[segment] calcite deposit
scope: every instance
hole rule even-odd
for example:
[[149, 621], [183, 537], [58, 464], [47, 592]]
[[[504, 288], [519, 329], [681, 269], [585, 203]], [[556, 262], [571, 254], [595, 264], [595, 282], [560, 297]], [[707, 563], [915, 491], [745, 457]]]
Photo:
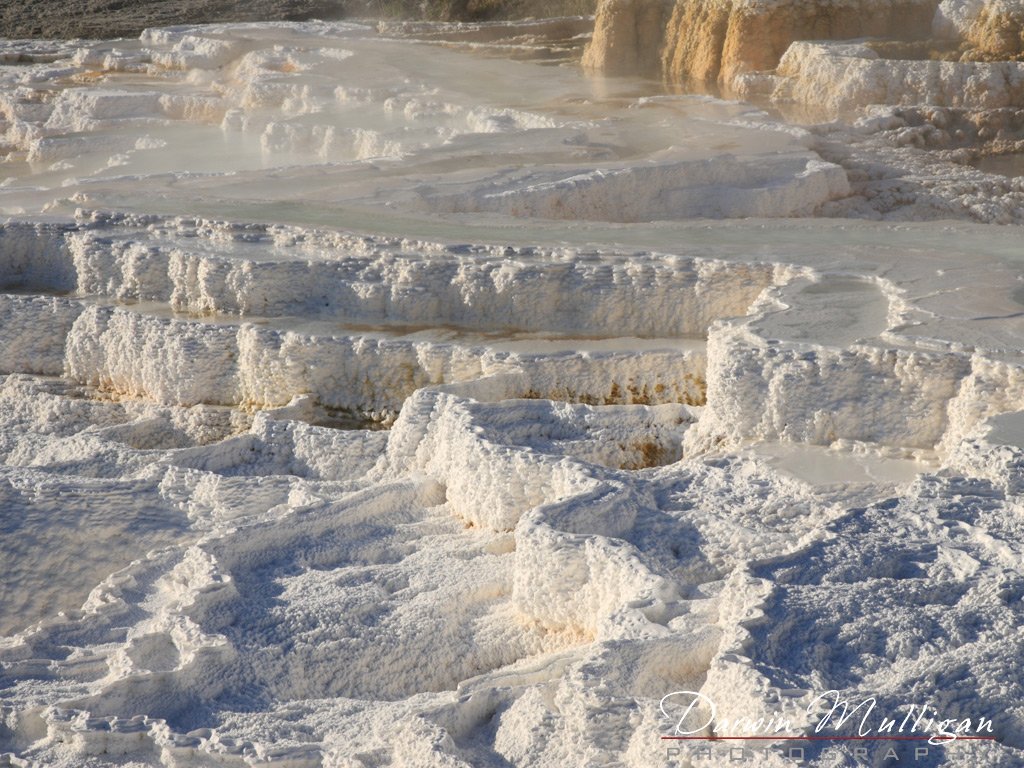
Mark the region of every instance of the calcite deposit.
[[[814, 104], [838, 98], [828, 93], [831, 88], [844, 89], [844, 80], [856, 82], [864, 92], [846, 97], [858, 105], [873, 103], [898, 103], [903, 94], [888, 94], [892, 88], [917, 88], [924, 79], [927, 90], [906, 97], [928, 100], [937, 87], [953, 92], [971, 80], [1002, 93], [1016, 89], [1020, 77], [1011, 64], [1020, 58], [1024, 41], [1024, 7], [1016, 0], [942, 0], [903, 0], [894, 3], [875, 0], [687, 0], [634, 3], [609, 0], [599, 5], [594, 35], [584, 57], [584, 66], [608, 74], [642, 73], [695, 87], [716, 86], [745, 95], [751, 92], [743, 78], [751, 73], [768, 73], [797, 80], [797, 88], [816, 88], [818, 92], [776, 95], [779, 100], [798, 98]], [[844, 41], [826, 48], [845, 58], [837, 64], [854, 67], [852, 72], [819, 72], [817, 86], [806, 85], [793, 66], [823, 41]], [[915, 58], [948, 60], [943, 66], [900, 63]], [[849, 57], [878, 60], [867, 72]], [[868, 38], [880, 43], [869, 49], [862, 47]], [[1001, 76], [1008, 83], [980, 83]], [[951, 106], [954, 99], [947, 94], [940, 102]], [[970, 62], [992, 62], [988, 69]], [[1019, 104], [1019, 93], [1009, 97]]]
[[940, 3], [935, 20], [935, 31], [937, 36], [963, 43], [965, 51], [964, 58], [984, 60], [996, 60], [1019, 59], [1024, 51], [1024, 6], [1017, 0], [944, 0]]
[[865, 105], [921, 105], [983, 111], [1024, 106], [1024, 62], [998, 60], [994, 62], [885, 59], [868, 43], [823, 43], [795, 42], [789, 47], [772, 73], [742, 75], [733, 80], [735, 93], [746, 98], [762, 97], [778, 103], [799, 103], [821, 110], [824, 114], [849, 116]]
[[[561, 768], [592, 765], [787, 768], [914, 764], [1015, 768], [1024, 763], [1024, 516], [1024, 288], [1020, 233], [1024, 180], [982, 168], [979, 152], [1013, 152], [1024, 125], [1007, 62], [905, 62], [906, 84], [891, 84], [866, 43], [794, 42], [737, 80], [780, 109], [852, 113], [799, 124], [745, 103], [670, 91], [644, 78], [585, 75], [571, 58], [587, 31], [577, 18], [506, 25], [279, 23], [153, 28], [136, 40], [0, 43], [0, 765], [66, 768]], [[644, 72], [656, 58], [645, 44], [670, 22], [655, 4], [613, 4], [626, 31], [604, 59], [595, 41], [587, 62]], [[822, 703], [870, 701], [865, 721], [822, 724]], [[756, 4], [746, 23], [797, 24], [794, 4]], [[867, 743], [849, 736], [887, 733], [916, 713], [923, 724], [898, 741]], [[837, 34], [875, 24], [836, 2]], [[722, 72], [728, 29], [706, 56]], [[902, 104], [860, 105], [868, 88]], [[606, 15], [594, 40], [622, 32]], [[738, 49], [728, 68], [760, 64]], [[756, 722], [785, 722], [765, 737]]]
[[[585, 66], [612, 74], [630, 73], [640, 70], [650, 75], [658, 72], [654, 49], [660, 49], [660, 71], [667, 79], [684, 83], [715, 83], [727, 85], [740, 73], [773, 69], [793, 41], [844, 39], [867, 37], [916, 39], [929, 38], [936, 9], [936, 0], [780, 0], [658, 0], [635, 3], [612, 0], [599, 4], [594, 36], [584, 59]], [[662, 21], [659, 35], [654, 21]]]
[[600, 12], [596, 17], [592, 40], [585, 50], [582, 62], [585, 68], [610, 75], [627, 75], [650, 74], [658, 69], [669, 4], [664, 0], [614, 0], [602, 4]]
[[794, 0], [781, 2], [774, 0], [681, 0], [675, 3], [666, 33], [662, 59], [664, 77], [681, 82], [693, 81], [729, 85], [738, 74], [773, 69], [793, 41], [844, 39], [867, 37], [897, 37], [914, 39], [928, 36], [935, 5], [933, 0], [859, 0]]

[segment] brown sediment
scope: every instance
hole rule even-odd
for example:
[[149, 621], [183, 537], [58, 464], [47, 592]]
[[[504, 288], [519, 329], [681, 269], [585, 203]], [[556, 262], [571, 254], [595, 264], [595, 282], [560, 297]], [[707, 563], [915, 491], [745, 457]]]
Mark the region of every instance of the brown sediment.
[[0, 30], [1, 35], [10, 38], [48, 38], [52, 39], [133, 37], [139, 35], [144, 28], [180, 24], [232, 21], [257, 21], [302, 20], [314, 18], [338, 18], [345, 6], [337, 0], [254, 0], [244, 3], [233, 0], [180, 0], [137, 0], [130, 2], [115, 0], [32, 0], [32, 2], [12, 2], [0, 5]]
[[636, 470], [663, 466], [677, 459], [670, 448], [653, 440], [639, 441], [627, 445], [619, 443], [619, 447], [624, 450], [635, 451], [636, 457], [622, 463], [618, 468], [626, 470]]
[[652, 467], [657, 466], [663, 462], [665, 451], [663, 446], [653, 441], [648, 441], [635, 445], [640, 453], [643, 467]]
[[684, 380], [690, 388], [695, 389], [698, 393], [696, 398], [688, 395], [684, 398], [682, 402], [687, 405], [696, 406], [702, 406], [706, 405], [707, 399], [707, 383], [705, 379], [701, 377], [697, 377], [691, 374], [685, 374]]
[[521, 19], [530, 17], [586, 15], [593, 12], [595, 0], [245, 0], [91, 0], [32, 0], [28, 2], [0, 2], [0, 35], [9, 39], [32, 38], [62, 39], [83, 38], [103, 39], [138, 36], [144, 28], [174, 25], [222, 22], [299, 21], [312, 19], [369, 18], [423, 19], [452, 21]]
[[633, 382], [622, 386], [617, 382], [612, 382], [607, 395], [603, 397], [565, 387], [557, 387], [544, 393], [532, 387], [521, 395], [521, 399], [546, 399], [594, 406], [611, 405], [654, 405], [673, 402], [694, 406], [700, 406], [706, 404], [706, 382], [700, 377], [687, 373], [681, 383], [672, 385], [671, 389], [663, 383], [656, 384], [652, 387], [647, 385], [639, 386]]
[[957, 43], [943, 40], [926, 39], [913, 41], [897, 40], [874, 40], [868, 41], [864, 44], [877, 53], [880, 58], [894, 60], [931, 61], [959, 61], [964, 53], [963, 46]]

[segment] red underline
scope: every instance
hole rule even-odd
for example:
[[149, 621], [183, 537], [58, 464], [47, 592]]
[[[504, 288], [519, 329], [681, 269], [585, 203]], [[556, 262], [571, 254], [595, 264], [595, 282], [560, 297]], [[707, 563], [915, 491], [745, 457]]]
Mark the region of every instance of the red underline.
[[733, 740], [756, 741], [762, 740], [775, 741], [914, 741], [962, 741], [977, 740], [996, 741], [996, 736], [959, 736], [955, 737], [945, 736], [806, 736], [779, 736], [748, 737], [738, 736], [660, 736], [662, 740], [724, 741]]

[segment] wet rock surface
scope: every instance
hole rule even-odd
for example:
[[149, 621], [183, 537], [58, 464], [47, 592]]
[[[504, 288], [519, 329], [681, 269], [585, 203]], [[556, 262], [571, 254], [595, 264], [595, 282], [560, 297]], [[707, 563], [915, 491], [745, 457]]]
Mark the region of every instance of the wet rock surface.
[[312, 19], [373, 18], [382, 16], [390, 18], [449, 20], [478, 20], [518, 18], [593, 13], [595, 0], [433, 0], [424, 3], [407, 0], [226, 0], [69, 0], [35, 0], [30, 3], [11, 2], [0, 8], [0, 38], [45, 38], [50, 39], [134, 37], [148, 27], [233, 21], [295, 21]]

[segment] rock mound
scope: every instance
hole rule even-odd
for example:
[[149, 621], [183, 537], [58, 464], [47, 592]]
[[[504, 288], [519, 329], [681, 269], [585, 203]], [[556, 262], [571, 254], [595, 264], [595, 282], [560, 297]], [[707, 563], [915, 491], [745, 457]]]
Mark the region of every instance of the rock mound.
[[[773, 69], [792, 42], [799, 40], [844, 39], [866, 37], [897, 37], [901, 39], [923, 39], [930, 36], [937, 0], [726, 0], [640, 0], [606, 0], [599, 5], [594, 37], [583, 62], [587, 67], [610, 74], [638, 72], [656, 74], [659, 68], [667, 79], [677, 82], [729, 83], [737, 73]], [[661, 20], [660, 37], [653, 27]], [[660, 47], [660, 57], [653, 54]]]
[[1020, 59], [1024, 54], [1024, 3], [1019, 0], [943, 0], [938, 9], [935, 20], [935, 32], [942, 37], [963, 42], [965, 59], [988, 61], [997, 60]]
[[[720, 82], [729, 83], [736, 74], [774, 68], [791, 43], [798, 40], [843, 39], [866, 37], [896, 37], [918, 39], [928, 36], [935, 9], [934, 0], [863, 0], [859, 2], [847, 0], [825, 0], [785, 2], [769, 2], [765, 0], [715, 0], [710, 5], [724, 8], [715, 15], [724, 19], [705, 32], [689, 22], [691, 9], [708, 5], [702, 0], [680, 0], [673, 15], [678, 24], [670, 25], [668, 42], [675, 40], [675, 47], [666, 46], [664, 57], [665, 73], [674, 80], [717, 78]], [[687, 55], [692, 37], [713, 37], [716, 33], [721, 34], [722, 45], [703, 61], [691, 61]]]
[[671, 3], [666, 0], [605, 0], [600, 6], [595, 22], [593, 40], [584, 53], [583, 64], [585, 68], [614, 76], [656, 73], [660, 65], [662, 44], [665, 36], [665, 24], [672, 11]]
[[662, 75], [672, 83], [732, 85], [737, 75], [775, 69], [792, 43], [800, 41], [857, 40], [868, 38], [949, 50], [943, 54], [966, 61], [1020, 60], [1024, 55], [1024, 2], [1018, 0], [850, 0], [600, 0], [594, 34], [583, 60], [585, 68], [611, 75]]

